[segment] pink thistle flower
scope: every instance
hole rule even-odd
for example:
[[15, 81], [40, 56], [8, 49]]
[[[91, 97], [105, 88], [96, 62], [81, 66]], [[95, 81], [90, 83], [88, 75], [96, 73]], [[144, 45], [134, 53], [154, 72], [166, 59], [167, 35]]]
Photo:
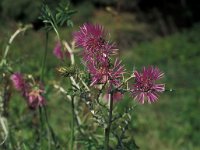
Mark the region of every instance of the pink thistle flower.
[[165, 89], [165, 85], [163, 84], [156, 84], [156, 81], [164, 77], [164, 73], [160, 72], [161, 71], [157, 68], [153, 68], [152, 66], [147, 68], [144, 67], [142, 72], [140, 73], [137, 71], [134, 72], [135, 78], [135, 82], [131, 91], [132, 91], [132, 95], [136, 98], [133, 99], [136, 99], [141, 103], [143, 104], [146, 96], [148, 103], [150, 103], [154, 102], [158, 100], [158, 93], [163, 92]]
[[99, 61], [102, 61], [100, 60], [105, 58], [103, 57], [107, 57], [111, 54], [114, 54], [116, 50], [114, 44], [112, 44], [108, 41], [106, 40], [107, 34], [103, 27], [99, 25], [88, 24], [84, 24], [81, 28], [80, 26], [80, 31], [74, 33], [74, 38], [76, 46], [78, 46], [84, 48], [83, 57], [84, 57], [84, 61], [88, 61], [92, 58], [94, 58]]
[[108, 68], [107, 66], [103, 66], [99, 67], [99, 68], [94, 65], [95, 64], [89, 63], [87, 66], [88, 70], [92, 77], [91, 86], [95, 85], [96, 84], [105, 84], [108, 80]]
[[[83, 60], [87, 63], [94, 63], [94, 61], [97, 65], [101, 64], [105, 65], [107, 64], [108, 66], [109, 62], [109, 60], [111, 53], [109, 52], [113, 51], [110, 49], [114, 48], [114, 45], [110, 45], [106, 44], [103, 49], [98, 50], [94, 51], [89, 51], [85, 50], [82, 52], [83, 56]], [[112, 54], [114, 54], [113, 52]]]
[[92, 77], [92, 81], [91, 86], [95, 84], [103, 84], [108, 82], [110, 85], [111, 86], [119, 86], [120, 82], [120, 80], [122, 77], [122, 75], [124, 72], [125, 71], [124, 66], [122, 66], [120, 61], [117, 58], [114, 64], [113, 68], [108, 68], [110, 67], [106, 64], [103, 65], [98, 68], [97, 66], [96, 68], [94, 64], [89, 64], [87, 65], [89, 73], [90, 73]]
[[54, 48], [53, 53], [57, 58], [63, 60], [65, 56], [66, 57], [69, 58], [70, 57], [70, 53], [67, 51], [63, 52], [62, 50], [62, 46], [60, 42], [57, 42]]
[[[114, 92], [113, 95], [113, 101], [116, 102], [120, 101], [123, 97], [123, 94], [121, 92], [117, 91], [118, 92]], [[109, 100], [109, 93], [105, 94], [104, 98], [105, 100]]]
[[125, 66], [121, 65], [121, 61], [120, 61], [117, 59], [116, 58], [113, 68], [109, 70], [108, 75], [109, 73], [109, 81], [110, 85], [118, 86], [120, 85], [122, 76], [125, 71], [124, 67]]
[[64, 55], [63, 57], [62, 46], [60, 42], [57, 42], [54, 48], [53, 53], [58, 59], [63, 59]]
[[44, 92], [44, 90], [37, 88], [33, 88], [35, 89], [32, 89], [29, 93], [27, 98], [29, 107], [33, 109], [37, 108], [37, 107], [45, 105], [46, 102], [44, 101], [46, 101], [44, 97], [42, 95]]
[[11, 79], [13, 84], [15, 88], [15, 89], [19, 90], [23, 90], [25, 86], [25, 81], [22, 74], [21, 74], [17, 72], [13, 74], [12, 74], [10, 79]]
[[84, 48], [85, 49], [90, 50], [97, 49], [101, 49], [102, 45], [105, 43], [104, 38], [106, 37], [106, 33], [102, 26], [98, 25], [95, 25], [87, 23], [85, 25], [84, 23], [82, 27], [80, 27], [80, 31], [74, 33], [74, 37], [76, 45]]

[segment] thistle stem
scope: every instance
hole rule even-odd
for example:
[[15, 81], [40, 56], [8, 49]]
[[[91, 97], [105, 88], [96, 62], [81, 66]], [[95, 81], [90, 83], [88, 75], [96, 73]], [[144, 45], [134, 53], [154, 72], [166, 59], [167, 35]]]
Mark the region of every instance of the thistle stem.
[[74, 110], [75, 112], [74, 108], [75, 110], [74, 106], [75, 108], [74, 103], [74, 97], [72, 97], [71, 100], [71, 108], [72, 114], [72, 118], [71, 122], [72, 120], [71, 124], [72, 128], [71, 135], [71, 150], [73, 150], [74, 146], [74, 128], [75, 122], [74, 124], [75, 114]]
[[[43, 82], [44, 78], [45, 68], [46, 60], [47, 56], [48, 46], [49, 33], [47, 32], [46, 31], [46, 36], [45, 47], [44, 56], [42, 62], [42, 66], [40, 78], [40, 81]], [[49, 130], [54, 143], [57, 148], [59, 148], [59, 144], [58, 146], [56, 139], [55, 134], [52, 127], [51, 127], [49, 122], [48, 120], [48, 116], [46, 111], [46, 107], [44, 105], [43, 107], [45, 119], [48, 129]], [[40, 117], [42, 118], [42, 113], [40, 113]], [[43, 127], [43, 122], [41, 122], [41, 123]]]
[[[46, 32], [45, 44], [45, 48], [44, 53], [42, 60], [42, 65], [40, 77], [40, 82], [43, 82], [44, 78], [44, 73], [46, 61], [47, 54], [48, 44], [48, 32]], [[43, 108], [39, 107], [39, 111], [40, 123], [40, 128], [41, 128], [39, 132], [40, 134], [39, 137], [40, 135], [39, 140], [41, 145], [42, 133], [41, 134], [40, 132], [44, 131], [43, 130], [44, 124], [42, 114], [42, 109]]]
[[46, 36], [45, 47], [44, 55], [42, 63], [42, 68], [41, 72], [40, 81], [43, 81], [44, 77], [45, 66], [46, 62], [47, 55], [48, 45], [48, 36], [49, 38], [48, 34], [49, 36], [48, 32], [46, 32]]
[[112, 123], [112, 118], [113, 104], [113, 92], [111, 91], [109, 99], [109, 112], [108, 125], [105, 129], [105, 143], [104, 148], [105, 150], [109, 150], [109, 141], [110, 131]]
[[50, 132], [54, 143], [57, 149], [61, 148], [60, 147], [58, 143], [57, 142], [55, 134], [52, 127], [51, 126], [49, 122], [48, 117], [46, 110], [46, 108], [47, 107], [43, 106], [44, 113], [45, 115], [45, 119]]
[[44, 127], [43, 119], [42, 114], [42, 109], [43, 108], [39, 107], [39, 114], [40, 124], [40, 128], [36, 129], [36, 133], [39, 133], [38, 139], [39, 141], [39, 147], [40, 147], [42, 142], [42, 138]]

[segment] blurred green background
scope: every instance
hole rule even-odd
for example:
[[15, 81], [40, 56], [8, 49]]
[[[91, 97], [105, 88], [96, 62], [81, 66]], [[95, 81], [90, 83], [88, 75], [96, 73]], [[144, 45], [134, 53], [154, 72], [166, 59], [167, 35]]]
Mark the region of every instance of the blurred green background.
[[[165, 73], [165, 77], [164, 81], [167, 89], [173, 89], [173, 91], [162, 94], [158, 102], [152, 105], [146, 104], [137, 106], [133, 115], [133, 121], [131, 125], [134, 129], [134, 135], [137, 145], [143, 150], [200, 150], [200, 41], [200, 10], [200, 5], [198, 1], [182, 0], [159, 1], [155, 0], [88, 0], [76, 0], [71, 2], [71, 7], [78, 12], [72, 18], [74, 24], [74, 28], [68, 28], [64, 26], [60, 31], [62, 38], [72, 42], [72, 32], [78, 29], [83, 23], [88, 22], [97, 23], [103, 25], [111, 34], [111, 39], [116, 42], [119, 48], [120, 57], [128, 70], [132, 71], [133, 67], [139, 69], [145, 65], [153, 65], [157, 66]], [[29, 0], [1, 0], [0, 5], [0, 43], [1, 49], [0, 56], [2, 56], [5, 46], [10, 36], [17, 28], [20, 23], [33, 23], [34, 29], [27, 32], [23, 35], [18, 36], [11, 47], [9, 54], [9, 58], [16, 71], [20, 71], [24, 73], [39, 75], [40, 71], [41, 62], [43, 55], [45, 38], [45, 34], [42, 28], [43, 24], [37, 19], [40, 12], [42, 1], [38, 0], [31, 1]], [[61, 80], [55, 73], [55, 68], [60, 65], [56, 58], [53, 55], [52, 51], [56, 42], [53, 31], [50, 35], [49, 49], [47, 59], [45, 81], [49, 83], [48, 91], [48, 112], [50, 115], [50, 121], [59, 137], [64, 141], [67, 137], [68, 125], [70, 111], [67, 102], [51, 87], [55, 80]], [[29, 118], [26, 122], [20, 121], [27, 112], [26, 106], [19, 94], [14, 93], [11, 98], [8, 118], [9, 124], [13, 124], [13, 128], [17, 137], [22, 139], [21, 143], [32, 143], [28, 140], [31, 136], [30, 126], [27, 122], [31, 122]], [[134, 99], [130, 97], [126, 97], [126, 99], [118, 104], [116, 104], [122, 107]], [[52, 8], [58, 3], [57, 1], [49, 0], [48, 3]]]

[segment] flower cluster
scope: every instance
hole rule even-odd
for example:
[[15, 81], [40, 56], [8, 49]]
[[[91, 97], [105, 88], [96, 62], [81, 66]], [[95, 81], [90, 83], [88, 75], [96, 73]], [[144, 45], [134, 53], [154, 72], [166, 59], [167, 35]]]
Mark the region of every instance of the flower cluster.
[[87, 69], [91, 75], [91, 86], [95, 85], [96, 84], [102, 84], [109, 83], [111, 87], [114, 86], [118, 86], [123, 73], [124, 73], [124, 69], [120, 61], [116, 59], [113, 68], [111, 64], [111, 60], [110, 56], [116, 53], [116, 50], [115, 45], [107, 40], [107, 33], [102, 26], [99, 25], [85, 24], [81, 27], [80, 26], [80, 31], [74, 33], [74, 37], [76, 45], [83, 48], [84, 49], [83, 54], [83, 59], [86, 65]]
[[28, 82], [24, 79], [24, 76], [20, 73], [17, 72], [13, 74], [12, 73], [11, 78], [12, 82], [15, 88], [16, 89], [21, 92], [22, 96], [26, 99], [28, 106], [33, 109], [36, 109], [37, 107], [45, 105], [45, 101], [46, 101], [44, 97], [42, 96], [44, 93], [45, 92], [42, 86], [38, 84], [39, 85], [35, 84], [33, 85]]
[[[74, 33], [74, 38], [76, 46], [83, 47], [83, 54], [82, 52], [84, 62], [87, 68], [87, 69], [91, 76], [91, 86], [98, 84], [109, 84], [108, 93], [110, 93], [113, 87], [117, 88], [121, 85], [122, 81], [122, 76], [125, 71], [124, 67], [118, 59], [116, 59], [113, 65], [111, 61], [111, 56], [116, 53], [116, 49], [115, 45], [107, 40], [107, 33], [102, 26], [98, 25], [89, 24], [85, 24], [81, 26], [79, 31]], [[160, 72], [158, 68], [151, 67], [145, 68], [145, 66], [140, 74], [137, 70], [132, 74], [135, 78], [135, 82], [132, 87], [129, 91], [131, 91], [133, 97], [143, 104], [146, 97], [149, 103], [155, 102], [158, 98], [158, 93], [163, 92], [165, 88], [164, 84], [156, 84], [156, 81], [162, 78], [164, 74]], [[112, 93], [114, 94], [117, 100], [121, 99], [123, 94], [116, 91], [116, 93]]]

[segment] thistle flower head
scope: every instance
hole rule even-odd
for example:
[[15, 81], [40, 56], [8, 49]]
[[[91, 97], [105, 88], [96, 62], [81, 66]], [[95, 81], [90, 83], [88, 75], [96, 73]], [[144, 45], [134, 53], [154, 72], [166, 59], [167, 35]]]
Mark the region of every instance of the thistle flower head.
[[125, 71], [124, 67], [125, 66], [121, 65], [121, 61], [120, 61], [117, 59], [116, 58], [113, 68], [110, 69], [108, 73], [109, 77], [109, 81], [111, 86], [119, 86], [121, 84], [121, 80], [122, 76]]
[[100, 66], [101, 67], [95, 65], [95, 62], [91, 63], [88, 63], [87, 65], [88, 71], [91, 75], [92, 80], [91, 82], [91, 86], [95, 85], [96, 84], [105, 84], [108, 80], [108, 69], [107, 65], [103, 66], [104, 65]]
[[106, 64], [104, 63], [109, 63], [109, 59], [111, 55], [111, 54], [115, 54], [113, 52], [114, 44], [111, 45], [107, 44], [101, 49], [92, 51], [84, 50], [82, 53], [83, 59], [86, 63], [90, 63], [92, 61], [96, 61], [96, 63], [101, 63]]
[[54, 48], [53, 53], [58, 59], [63, 59], [64, 55], [63, 57], [62, 46], [60, 42], [57, 42]]
[[107, 39], [107, 33], [101, 25], [99, 25], [87, 24], [89, 23], [85, 24], [81, 27], [80, 26], [80, 31], [74, 33], [74, 38], [76, 46], [82, 47], [84, 49], [83, 54], [83, 58], [85, 62], [90, 61], [90, 59], [95, 59], [99, 61], [103, 60], [106, 56], [108, 59], [109, 55], [110, 55], [115, 53], [116, 49], [114, 44], [109, 42]]
[[98, 84], [100, 84], [109, 83], [111, 87], [114, 86], [119, 86], [120, 82], [120, 80], [122, 77], [122, 75], [124, 72], [125, 71], [124, 66], [122, 66], [120, 61], [117, 59], [116, 59], [113, 67], [112, 68], [108, 65], [110, 64], [101, 64], [100, 67], [97, 66], [93, 63], [91, 63], [87, 65], [89, 73], [90, 73], [92, 77], [92, 81], [91, 85]]
[[45, 105], [45, 101], [46, 101], [44, 97], [41, 95], [44, 94], [44, 90], [42, 89], [37, 88], [33, 88], [29, 93], [27, 98], [29, 107], [33, 109], [37, 108], [37, 107]]
[[63, 60], [65, 56], [66, 57], [69, 58], [70, 56], [69, 52], [67, 51], [62, 51], [62, 46], [60, 42], [58, 41], [55, 46], [53, 50], [53, 53], [58, 59]]
[[22, 95], [27, 102], [29, 107], [33, 109], [37, 108], [39, 106], [43, 106], [45, 104], [45, 100], [43, 96], [41, 95], [44, 94], [44, 89], [42, 85], [40, 84], [35, 84], [37, 83], [32, 84], [28, 81], [25, 80], [22, 74], [18, 73], [15, 73], [11, 75], [11, 79], [15, 88], [19, 91], [20, 91]]
[[160, 70], [151, 66], [151, 67], [146, 68], [144, 67], [141, 73], [137, 71], [134, 72], [135, 79], [135, 83], [133, 85], [132, 90], [132, 94], [135, 98], [136, 99], [143, 104], [146, 96], [148, 102], [151, 103], [157, 101], [159, 92], [163, 92], [165, 89], [165, 85], [163, 84], [157, 84], [156, 81], [164, 77], [164, 73], [160, 72]]
[[80, 27], [80, 31], [74, 33], [74, 38], [77, 46], [83, 47], [84, 48], [88, 50], [93, 49], [100, 49], [103, 44], [105, 43], [104, 38], [106, 37], [106, 33], [102, 26], [98, 25], [95, 25], [87, 23], [86, 24], [82, 24], [84, 25]]
[[26, 84], [22, 74], [18, 72], [17, 72], [13, 74], [12, 74], [10, 79], [11, 79], [12, 82], [15, 88], [16, 89], [20, 91], [20, 90], [24, 90], [24, 89], [26, 86]]

